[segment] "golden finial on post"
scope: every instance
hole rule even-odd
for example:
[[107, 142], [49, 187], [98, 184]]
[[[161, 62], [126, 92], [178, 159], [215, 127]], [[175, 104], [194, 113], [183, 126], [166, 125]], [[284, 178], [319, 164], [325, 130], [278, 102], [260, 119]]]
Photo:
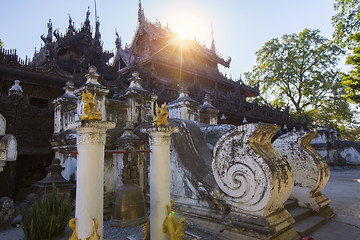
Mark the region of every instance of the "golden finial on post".
[[98, 110], [98, 106], [95, 99], [96, 95], [97, 94], [92, 95], [86, 88], [86, 92], [82, 92], [83, 112], [84, 114], [80, 116], [80, 119], [83, 120], [100, 120], [102, 119], [101, 114]]
[[167, 110], [167, 106], [166, 102], [159, 107], [157, 101], [156, 104], [156, 112], [155, 110], [156, 115], [153, 115], [153, 126], [168, 126], [169, 124], [167, 120], [168, 116], [169, 116], [169, 112]]

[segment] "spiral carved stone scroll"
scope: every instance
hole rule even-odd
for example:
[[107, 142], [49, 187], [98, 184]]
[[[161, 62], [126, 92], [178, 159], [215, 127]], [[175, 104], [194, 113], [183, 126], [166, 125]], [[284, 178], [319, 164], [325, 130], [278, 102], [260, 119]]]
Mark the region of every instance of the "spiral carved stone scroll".
[[274, 146], [289, 162], [294, 172], [294, 177], [295, 185], [290, 197], [298, 201], [299, 206], [310, 208], [315, 211], [319, 211], [322, 207], [327, 206], [331, 201], [324, 195], [321, 192], [328, 182], [330, 175], [330, 171], [328, 165], [318, 152], [310, 145], [311, 140], [317, 136], [317, 133], [294, 132], [290, 132], [281, 136], [274, 142]]
[[[236, 212], [246, 213], [265, 217], [275, 212], [282, 212], [283, 204], [289, 196], [292, 190], [294, 182], [292, 172], [290, 166], [287, 162], [274, 148], [271, 144], [271, 139], [280, 127], [274, 125], [264, 124], [246, 124], [235, 128], [223, 135], [218, 141], [214, 149], [212, 165], [212, 168], [215, 179], [220, 188], [226, 195], [224, 199]], [[284, 209], [286, 218], [291, 218]]]

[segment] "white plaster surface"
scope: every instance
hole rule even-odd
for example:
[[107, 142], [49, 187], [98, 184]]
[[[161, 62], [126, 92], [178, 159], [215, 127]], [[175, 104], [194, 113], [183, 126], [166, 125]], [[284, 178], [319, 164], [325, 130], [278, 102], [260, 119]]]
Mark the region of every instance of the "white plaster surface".
[[351, 165], [360, 165], [360, 154], [356, 149], [352, 147], [347, 147], [349, 148], [346, 148], [341, 151], [340, 152], [340, 156], [344, 159], [345, 159], [346, 164]]
[[292, 192], [291, 197], [298, 200], [299, 207], [308, 207], [317, 212], [322, 207], [330, 203], [330, 201], [320, 193], [326, 185], [330, 176], [329, 167], [325, 161], [310, 145], [311, 140], [316, 137], [317, 133], [306, 133], [301, 131], [299, 132], [290, 132], [281, 136], [274, 141], [273, 145], [279, 153], [283, 155], [290, 164], [294, 174], [294, 188]]
[[149, 133], [150, 139], [150, 147], [151, 149], [150, 160], [150, 229], [151, 239], [162, 240], [168, 240], [169, 238], [168, 234], [163, 233], [162, 230], [163, 222], [167, 214], [166, 205], [170, 205], [170, 145], [171, 141], [170, 137], [171, 133], [178, 131], [178, 129], [173, 127], [152, 127], [143, 131]]
[[272, 136], [274, 135], [278, 128], [273, 125], [251, 124], [246, 124], [232, 129], [222, 136], [218, 141], [214, 149], [212, 166], [215, 179], [222, 191], [226, 193], [226, 201], [240, 211], [260, 216], [264, 216], [269, 215], [272, 211], [282, 208], [284, 203], [290, 194], [293, 187], [293, 177], [290, 166], [272, 146], [270, 142]]
[[2, 114], [0, 114], [0, 134], [1, 136], [5, 135], [6, 131], [6, 121]]

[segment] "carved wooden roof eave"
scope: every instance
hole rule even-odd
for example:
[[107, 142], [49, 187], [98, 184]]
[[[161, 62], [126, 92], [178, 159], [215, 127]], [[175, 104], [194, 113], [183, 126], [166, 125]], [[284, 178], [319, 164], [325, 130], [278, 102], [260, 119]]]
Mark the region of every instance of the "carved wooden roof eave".
[[[235, 87], [239, 87], [242, 91], [248, 93], [247, 95], [246, 93], [246, 97], [254, 97], [258, 95], [259, 93], [259, 89], [255, 87], [251, 87], [244, 84], [241, 84], [241, 85], [234, 81], [226, 78], [220, 75], [218, 76], [214, 76], [214, 74], [210, 74], [204, 73], [200, 71], [197, 71], [196, 74], [198, 76], [213, 80], [214, 81], [218, 81], [229, 86]], [[168, 62], [158, 61], [157, 61], [153, 58], [146, 58], [148, 59], [144, 59], [141, 63], [141, 65], [145, 65], [153, 61], [153, 62], [166, 66], [170, 66], [174, 68], [177, 68], [177, 66], [169, 64]], [[132, 70], [134, 68], [129, 67], [127, 69], [123, 68], [121, 72], [122, 73], [128, 72]], [[183, 71], [195, 75], [195, 72], [190, 71], [186, 71], [186, 69], [183, 69]]]
[[36, 85], [48, 87], [61, 89], [65, 86], [67, 81], [71, 80], [78, 84], [84, 83], [86, 78], [80, 79], [70, 79], [66, 77], [61, 77], [55, 74], [51, 74], [50, 72], [40, 71], [38, 69], [30, 68], [25, 68], [11, 67], [0, 65], [0, 75], [4, 76], [10, 74], [13, 78], [21, 80], [21, 83], [26, 84]]

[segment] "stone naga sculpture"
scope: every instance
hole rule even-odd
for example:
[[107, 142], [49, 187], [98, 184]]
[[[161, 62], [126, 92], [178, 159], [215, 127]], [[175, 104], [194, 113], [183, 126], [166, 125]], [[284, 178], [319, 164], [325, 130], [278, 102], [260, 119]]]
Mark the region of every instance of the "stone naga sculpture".
[[184, 229], [186, 222], [185, 218], [181, 218], [179, 222], [177, 222], [177, 220], [175, 216], [174, 217], [174, 212], [172, 212], [173, 200], [171, 200], [170, 206], [168, 205], [166, 206], [167, 210], [167, 214], [165, 219], [163, 223], [163, 233], [164, 233], [168, 232], [169, 236], [169, 240], [181, 240], [183, 235], [184, 235]]
[[167, 119], [169, 115], [168, 110], [167, 112], [167, 107], [166, 103], [162, 104], [160, 108], [157, 103], [156, 101], [156, 115], [153, 116], [153, 126], [168, 126], [169, 124], [167, 120]]
[[290, 132], [281, 136], [274, 141], [273, 146], [289, 161], [294, 173], [294, 188], [291, 194], [291, 198], [296, 199], [298, 202], [299, 206], [309, 208], [314, 211], [318, 211], [322, 208], [328, 205], [331, 201], [324, 195], [321, 192], [328, 182], [330, 175], [330, 170], [325, 160], [310, 144], [313, 138], [317, 137], [317, 133], [312, 132], [306, 133], [301, 131], [299, 132]]
[[98, 106], [95, 99], [96, 95], [97, 94], [93, 95], [86, 89], [86, 92], [82, 92], [83, 114], [80, 117], [81, 120], [100, 120], [102, 119], [101, 114], [98, 110]]
[[[239, 126], [232, 129], [223, 135], [218, 141], [214, 149], [213, 155], [212, 168], [215, 179], [223, 193], [218, 195], [229, 205], [231, 209], [229, 217], [236, 219], [246, 215], [245, 219], [257, 219], [259, 232], [266, 235], [266, 238], [273, 239], [297, 239], [297, 234], [292, 228], [294, 220], [289, 213], [285, 210], [283, 205], [291, 193], [293, 187], [294, 181], [293, 173], [289, 164], [274, 148], [271, 144], [271, 139], [281, 127], [275, 125], [254, 123]], [[249, 225], [253, 223], [249, 220]]]

